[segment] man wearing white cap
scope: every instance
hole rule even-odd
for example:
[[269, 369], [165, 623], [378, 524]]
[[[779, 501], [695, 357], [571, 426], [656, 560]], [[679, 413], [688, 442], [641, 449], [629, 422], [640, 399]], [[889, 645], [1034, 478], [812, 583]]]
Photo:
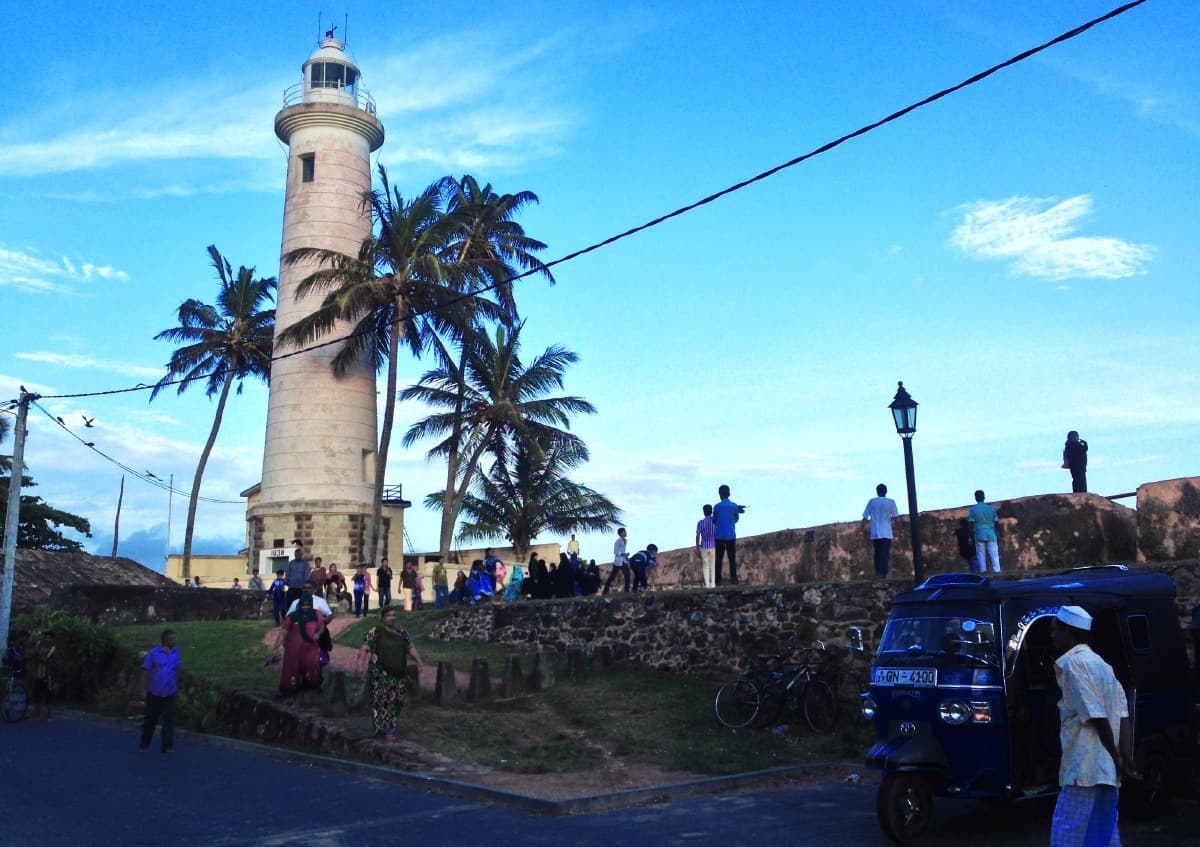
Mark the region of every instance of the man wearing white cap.
[[1093, 617], [1078, 605], [1065, 605], [1059, 609], [1052, 624], [1053, 645], [1061, 654], [1055, 663], [1056, 678], [1063, 695], [1059, 705], [1062, 754], [1059, 778], [1061, 789], [1052, 821], [1051, 847], [1120, 847], [1117, 806], [1121, 770], [1134, 777], [1132, 757], [1127, 751], [1132, 747], [1126, 696], [1112, 669], [1088, 644]]

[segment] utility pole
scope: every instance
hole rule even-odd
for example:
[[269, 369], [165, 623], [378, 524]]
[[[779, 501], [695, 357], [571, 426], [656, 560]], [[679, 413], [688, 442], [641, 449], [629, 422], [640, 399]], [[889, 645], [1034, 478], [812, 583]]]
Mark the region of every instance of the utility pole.
[[22, 385], [18, 406], [14, 437], [14, 445], [7, 510], [4, 528], [4, 563], [3, 582], [0, 588], [0, 655], [6, 654], [11, 618], [13, 587], [16, 563], [16, 553], [22, 479], [24, 466], [23, 457], [29, 404], [38, 399], [38, 395], [27, 392]]

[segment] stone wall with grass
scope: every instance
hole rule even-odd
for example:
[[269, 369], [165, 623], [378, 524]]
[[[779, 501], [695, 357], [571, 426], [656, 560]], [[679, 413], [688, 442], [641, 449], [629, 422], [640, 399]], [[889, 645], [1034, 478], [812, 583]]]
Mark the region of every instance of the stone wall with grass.
[[240, 590], [130, 585], [65, 585], [49, 602], [53, 607], [95, 623], [118, 624], [211, 620], [257, 619], [271, 616], [270, 606], [263, 603], [264, 591]]
[[[664, 670], [725, 674], [740, 667], [752, 654], [772, 649], [783, 632], [796, 631], [802, 639], [815, 638], [845, 643], [848, 627], [861, 626], [869, 648], [878, 644], [894, 596], [912, 585], [905, 580], [872, 582], [817, 582], [800, 585], [726, 588], [695, 591], [664, 591], [465, 607], [453, 611], [430, 632], [434, 637], [486, 641], [512, 645], [543, 646], [563, 653], [576, 648], [591, 653], [601, 646], [618, 658], [627, 658]], [[1200, 562], [1193, 560], [1138, 568], [1161, 571], [1174, 577], [1179, 593], [1177, 604], [1182, 626], [1189, 626], [1191, 609], [1200, 599]], [[1053, 574], [1055, 570], [1025, 576]]]

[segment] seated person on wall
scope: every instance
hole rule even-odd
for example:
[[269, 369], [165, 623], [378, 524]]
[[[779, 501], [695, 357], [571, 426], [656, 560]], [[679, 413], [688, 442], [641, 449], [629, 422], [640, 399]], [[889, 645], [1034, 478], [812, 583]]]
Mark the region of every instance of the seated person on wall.
[[462, 604], [467, 602], [467, 587], [468, 579], [466, 574], [460, 569], [456, 576], [453, 589], [449, 592], [449, 602], [452, 604]]

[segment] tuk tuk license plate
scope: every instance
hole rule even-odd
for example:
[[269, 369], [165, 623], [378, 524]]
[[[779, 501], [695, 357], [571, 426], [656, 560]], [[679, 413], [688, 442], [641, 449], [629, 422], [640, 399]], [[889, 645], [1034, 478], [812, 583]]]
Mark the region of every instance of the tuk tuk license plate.
[[877, 686], [932, 687], [937, 686], [937, 670], [922, 668], [875, 668], [873, 675], [873, 684]]

